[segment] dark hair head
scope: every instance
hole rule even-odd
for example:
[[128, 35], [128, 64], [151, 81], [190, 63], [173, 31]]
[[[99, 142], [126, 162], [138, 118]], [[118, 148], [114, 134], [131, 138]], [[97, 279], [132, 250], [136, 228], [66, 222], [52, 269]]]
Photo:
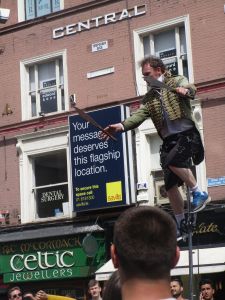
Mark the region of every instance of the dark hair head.
[[11, 299], [11, 293], [16, 290], [19, 290], [22, 294], [21, 288], [17, 286], [13, 286], [15, 287], [10, 288], [7, 293], [9, 299], [10, 297]]
[[103, 296], [103, 300], [122, 300], [122, 296], [121, 289], [120, 279], [119, 272], [117, 271], [115, 271], [111, 276], [110, 278], [106, 284], [106, 286], [104, 290]]
[[30, 291], [27, 291], [23, 293], [23, 300], [33, 300], [35, 298], [34, 293]]
[[100, 286], [99, 282], [97, 280], [93, 279], [91, 279], [88, 284], [88, 288], [90, 288], [96, 285]]
[[171, 277], [171, 282], [174, 281], [178, 282], [178, 284], [182, 287], [183, 287], [183, 283], [180, 277]]
[[162, 73], [164, 73], [166, 69], [166, 67], [162, 60], [159, 58], [155, 56], [149, 56], [145, 58], [141, 61], [141, 64], [140, 62], [142, 69], [144, 65], [148, 64], [153, 68], [155, 69], [159, 67], [161, 68]]
[[211, 279], [205, 278], [207, 279], [202, 279], [199, 283], [199, 289], [201, 290], [202, 285], [209, 284], [210, 285], [212, 289], [214, 289], [214, 285]]
[[176, 255], [176, 226], [174, 221], [171, 216], [159, 208], [148, 206], [141, 206], [128, 209], [123, 213], [119, 217], [115, 224], [114, 231], [114, 243], [119, 262], [120, 267], [123, 274], [123, 279], [136, 278], [141, 278], [156, 279], [169, 278], [170, 269], [174, 266]]

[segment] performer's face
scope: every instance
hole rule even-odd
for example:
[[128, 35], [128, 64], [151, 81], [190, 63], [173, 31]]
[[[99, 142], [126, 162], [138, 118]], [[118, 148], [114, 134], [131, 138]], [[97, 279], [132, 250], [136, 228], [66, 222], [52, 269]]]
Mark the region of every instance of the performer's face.
[[142, 72], [143, 76], [150, 76], [154, 78], [154, 79], [158, 79], [162, 74], [161, 68], [160, 67], [154, 68], [149, 65], [151, 64], [145, 64], [142, 68]]

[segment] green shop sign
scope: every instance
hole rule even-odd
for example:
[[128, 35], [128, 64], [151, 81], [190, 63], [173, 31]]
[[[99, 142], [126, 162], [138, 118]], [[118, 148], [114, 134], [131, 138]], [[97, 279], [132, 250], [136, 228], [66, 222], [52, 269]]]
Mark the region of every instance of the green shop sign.
[[36, 281], [45, 280], [62, 279], [78, 277], [86, 277], [92, 275], [105, 261], [105, 242], [103, 233], [90, 234], [49, 240], [41, 240], [27, 242], [11, 243], [0, 245], [0, 274], [3, 274], [3, 279], [4, 283], [17, 282]]

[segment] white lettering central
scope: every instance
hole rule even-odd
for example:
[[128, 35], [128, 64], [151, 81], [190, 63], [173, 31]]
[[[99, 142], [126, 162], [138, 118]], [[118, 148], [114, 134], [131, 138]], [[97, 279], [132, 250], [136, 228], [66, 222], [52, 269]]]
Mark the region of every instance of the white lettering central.
[[110, 23], [114, 23], [128, 18], [140, 16], [146, 13], [146, 4], [139, 6], [134, 6], [133, 8], [129, 9], [123, 9], [121, 12], [117, 13], [113, 12], [108, 14], [106, 14], [103, 16], [98, 16], [91, 19], [89, 19], [85, 21], [80, 21], [77, 23], [69, 24], [64, 27], [60, 27], [53, 29], [53, 39], [56, 39], [61, 38], [68, 35], [76, 34], [76, 33], [81, 31], [99, 27], [101, 25], [106, 25]]

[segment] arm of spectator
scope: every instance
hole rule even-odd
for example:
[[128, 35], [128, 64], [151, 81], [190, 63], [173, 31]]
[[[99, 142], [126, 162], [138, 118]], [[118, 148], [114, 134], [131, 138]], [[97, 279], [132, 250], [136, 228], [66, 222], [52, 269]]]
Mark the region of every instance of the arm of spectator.
[[48, 300], [48, 296], [47, 293], [46, 293], [42, 290], [41, 290], [37, 292], [35, 296], [35, 300]]
[[199, 298], [199, 300], [204, 300], [202, 293], [200, 293]]
[[71, 299], [76, 300], [75, 298], [65, 297], [67, 296], [52, 295], [48, 294], [47, 296], [47, 300], [73, 300]]
[[37, 292], [35, 296], [35, 300], [72, 300], [70, 299], [76, 300], [76, 299], [68, 297], [56, 295], [51, 295], [46, 293], [42, 290], [41, 290]]

